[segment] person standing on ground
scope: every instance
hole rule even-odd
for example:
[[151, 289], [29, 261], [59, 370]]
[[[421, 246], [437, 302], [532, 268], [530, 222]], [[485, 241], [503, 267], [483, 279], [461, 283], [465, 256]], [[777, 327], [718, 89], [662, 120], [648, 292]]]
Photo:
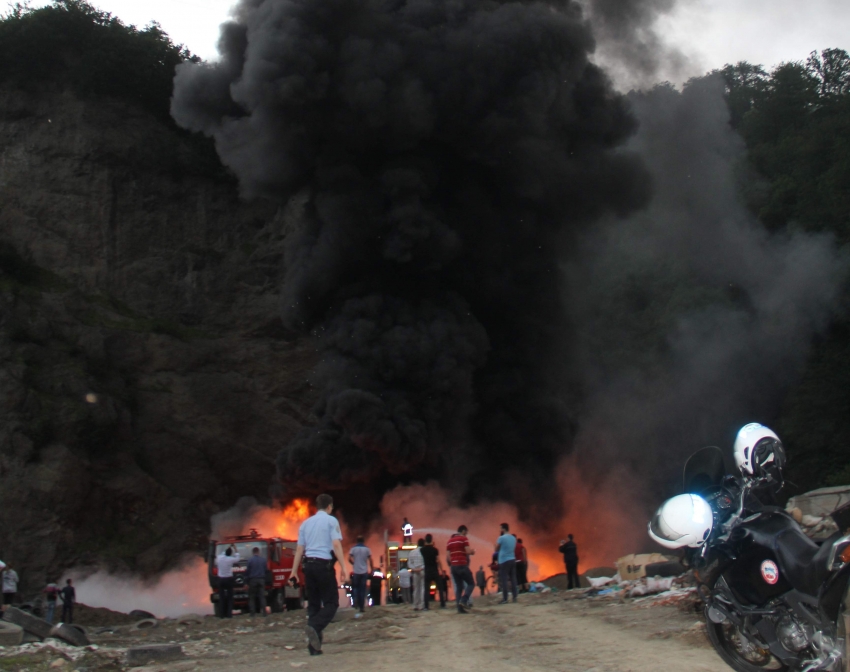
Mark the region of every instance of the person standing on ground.
[[443, 568], [437, 580], [437, 587], [439, 594], [440, 604], [441, 608], [445, 608], [448, 597], [448, 589], [450, 580], [448, 575]]
[[484, 569], [482, 564], [476, 574], [476, 584], [479, 588], [482, 596], [486, 595], [486, 577]]
[[411, 551], [408, 557], [408, 566], [412, 575], [413, 608], [417, 611], [422, 610], [424, 605], [425, 562], [422, 553], [422, 549], [425, 544], [424, 539], [420, 538], [417, 543], [417, 548]]
[[508, 523], [502, 523], [500, 527], [500, 535], [496, 543], [496, 551], [498, 552], [499, 574], [499, 580], [503, 597], [499, 604], [506, 604], [508, 601], [508, 584], [510, 581], [510, 587], [512, 595], [512, 601], [516, 603], [518, 590], [517, 585], [516, 562], [516, 537], [509, 533], [509, 527]]
[[365, 608], [367, 585], [369, 577], [374, 571], [370, 548], [364, 545], [364, 537], [361, 535], [357, 537], [357, 543], [351, 550], [349, 554], [349, 561], [352, 565], [351, 583], [355, 610], [356, 608], [360, 614], [364, 612]]
[[76, 594], [71, 579], [67, 579], [65, 587], [60, 590], [59, 595], [63, 602], [62, 617], [62, 622], [67, 623], [73, 623], [73, 606], [76, 601]]
[[377, 569], [372, 572], [369, 584], [369, 591], [372, 602], [372, 606], [381, 606], [381, 601], [382, 583], [384, 580], [383, 572]]
[[43, 593], [45, 594], [46, 604], [46, 609], [45, 620], [52, 625], [53, 622], [59, 589], [55, 583], [50, 583], [44, 588]]
[[249, 606], [250, 614], [253, 618], [258, 608], [260, 614], [266, 618], [266, 574], [268, 570], [267, 558], [261, 556], [259, 547], [252, 548], [252, 555], [247, 562], [246, 577], [249, 588]]
[[474, 550], [470, 548], [467, 534], [469, 529], [464, 525], [460, 525], [456, 533], [451, 536], [447, 544], [452, 577], [455, 585], [456, 600], [458, 613], [467, 614], [470, 607], [470, 599], [475, 586], [473, 577], [469, 567], [470, 557], [474, 554]]
[[236, 551], [235, 546], [231, 544], [224, 553], [219, 554], [215, 561], [217, 570], [217, 574], [219, 581], [220, 618], [232, 618], [233, 602], [233, 594], [235, 582], [233, 575], [233, 567], [240, 559], [240, 555]]
[[424, 537], [425, 545], [420, 549], [425, 562], [424, 581], [424, 610], [429, 610], [430, 597], [430, 588], [432, 583], [437, 583], [438, 578], [442, 572], [442, 565], [439, 556], [439, 552], [434, 543], [433, 536], [429, 533]]
[[516, 568], [518, 587], [521, 592], [528, 592], [530, 585], [529, 587], [527, 576], [528, 558], [526, 549], [522, 542], [518, 537], [515, 551], [516, 559]]
[[407, 566], [403, 566], [397, 575], [400, 591], [401, 589], [402, 602], [406, 604], [412, 604], [411, 582], [412, 584], [411, 573]]
[[19, 577], [13, 568], [7, 565], [3, 571], [2, 582], [3, 604], [6, 605], [14, 605], [17, 601], [17, 595], [18, 591]]
[[579, 558], [577, 552], [577, 546], [573, 540], [573, 535], [569, 533], [567, 541], [561, 539], [561, 544], [558, 550], [563, 554], [568, 581], [568, 589], [579, 588], [580, 586], [578, 572], [578, 568]]
[[293, 565], [293, 572], [297, 571], [301, 561], [304, 557], [304, 572], [308, 605], [308, 619], [305, 631], [307, 636], [310, 655], [320, 655], [322, 651], [322, 633], [337, 612], [339, 604], [338, 582], [332, 562], [335, 555], [340, 565], [340, 581], [345, 583], [347, 571], [341, 542], [342, 537], [338, 520], [331, 515], [333, 508], [333, 498], [327, 494], [320, 494], [316, 500], [318, 512], [303, 522], [299, 529], [298, 540]]

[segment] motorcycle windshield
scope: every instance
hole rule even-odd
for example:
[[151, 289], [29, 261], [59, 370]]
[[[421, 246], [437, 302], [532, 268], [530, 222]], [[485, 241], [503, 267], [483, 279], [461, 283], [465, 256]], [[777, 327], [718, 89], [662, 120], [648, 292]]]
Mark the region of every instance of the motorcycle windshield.
[[685, 464], [683, 475], [683, 493], [701, 495], [711, 489], [720, 485], [726, 472], [723, 454], [719, 447], [711, 446], [700, 449], [692, 454]]

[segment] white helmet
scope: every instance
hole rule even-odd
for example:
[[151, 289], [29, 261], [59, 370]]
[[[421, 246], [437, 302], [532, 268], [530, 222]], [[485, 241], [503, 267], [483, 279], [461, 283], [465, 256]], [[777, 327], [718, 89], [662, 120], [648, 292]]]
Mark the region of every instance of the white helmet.
[[773, 471], [781, 471], [785, 464], [785, 453], [784, 448], [779, 438], [772, 430], [758, 423], [750, 423], [741, 428], [736, 437], [734, 445], [734, 457], [736, 465], [744, 475], [764, 476]]
[[708, 538], [713, 528], [713, 514], [710, 506], [707, 501], [698, 495], [690, 494], [683, 494], [667, 500], [658, 510], [650, 522], [648, 528], [649, 537], [661, 545], [670, 549], [678, 549], [686, 546], [693, 547], [700, 547]]

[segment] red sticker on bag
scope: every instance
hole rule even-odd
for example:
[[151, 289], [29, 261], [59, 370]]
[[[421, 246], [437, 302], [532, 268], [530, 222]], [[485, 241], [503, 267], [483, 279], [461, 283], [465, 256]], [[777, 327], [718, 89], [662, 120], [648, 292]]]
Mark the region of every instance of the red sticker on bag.
[[770, 560], [765, 560], [761, 565], [761, 573], [764, 580], [771, 585], [775, 585], [779, 579], [779, 570], [776, 564]]

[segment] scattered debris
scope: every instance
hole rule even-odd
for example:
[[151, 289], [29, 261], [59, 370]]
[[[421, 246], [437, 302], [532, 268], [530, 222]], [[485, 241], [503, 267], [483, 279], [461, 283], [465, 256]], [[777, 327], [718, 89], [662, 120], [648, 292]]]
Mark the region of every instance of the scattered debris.
[[135, 619], [156, 619], [155, 615], [149, 612], [142, 610], [131, 610], [128, 615]]
[[824, 540], [838, 530], [837, 523], [829, 516], [836, 510], [850, 503], [850, 486], [836, 486], [838, 487], [823, 488], [790, 498], [786, 506], [786, 510], [801, 526], [806, 535], [817, 540]]
[[184, 659], [185, 657], [182, 646], [174, 644], [155, 644], [151, 645], [132, 647], [126, 650], [127, 664], [131, 667], [138, 667], [152, 663], [166, 662]]
[[7, 621], [19, 626], [25, 631], [34, 635], [40, 639], [44, 639], [49, 637], [53, 625], [44, 620], [15, 607], [8, 607], [4, 613], [3, 620]]
[[76, 646], [87, 646], [91, 643], [83, 626], [78, 626], [70, 624], [59, 623], [51, 629], [49, 635], [62, 640]]
[[146, 618], [135, 623], [131, 626], [131, 630], [135, 631], [147, 629], [156, 628], [160, 623], [154, 618]]
[[0, 646], [17, 646], [23, 642], [24, 634], [23, 628], [16, 624], [4, 621], [0, 621]]

